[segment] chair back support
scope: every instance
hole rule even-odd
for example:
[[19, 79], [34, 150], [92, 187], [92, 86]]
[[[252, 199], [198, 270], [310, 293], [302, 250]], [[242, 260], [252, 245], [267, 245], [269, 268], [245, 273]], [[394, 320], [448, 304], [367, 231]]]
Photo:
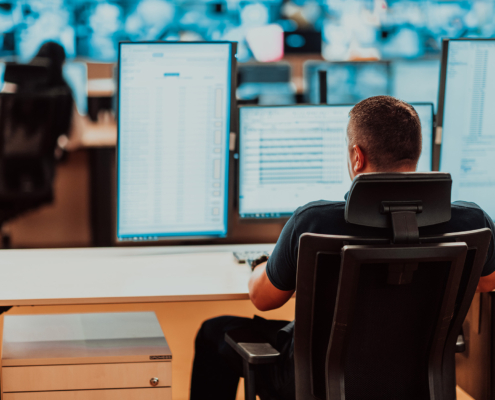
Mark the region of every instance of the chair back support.
[[345, 217], [347, 222], [358, 225], [382, 228], [392, 228], [392, 222], [388, 214], [393, 211], [394, 206], [402, 206], [417, 211], [416, 218], [418, 227], [434, 225], [450, 220], [451, 214], [451, 192], [452, 180], [450, 174], [435, 172], [431, 173], [372, 173], [359, 175], [354, 180], [349, 193], [345, 211]]
[[[411, 233], [418, 229], [413, 222], [419, 223], [419, 215], [423, 214], [422, 226], [450, 219], [450, 176], [439, 174], [390, 174], [387, 179], [378, 179], [375, 188], [368, 176], [354, 181], [347, 203], [346, 215], [356, 223], [355, 215], [363, 214], [357, 203], [368, 210], [367, 223], [381, 224], [391, 228], [391, 239], [371, 239], [329, 235], [303, 234], [300, 239], [297, 279], [295, 342], [296, 394], [297, 399], [343, 400], [374, 399], [433, 399], [438, 400], [455, 399], [455, 372], [453, 365], [456, 338], [475, 292], [492, 233], [487, 229], [420, 238]], [[436, 188], [441, 207], [423, 192], [433, 190], [431, 182], [436, 180], [442, 189]], [[409, 192], [404, 181], [413, 182], [416, 189]], [[370, 200], [358, 203], [354, 197], [358, 194]], [[414, 218], [405, 217], [400, 213], [412, 213]], [[392, 196], [400, 187], [403, 194]], [[421, 180], [426, 183], [423, 188], [417, 183]], [[438, 212], [442, 217], [434, 216]]]
[[58, 137], [62, 134], [67, 134], [69, 129], [71, 116], [70, 112], [72, 105], [66, 93], [60, 94], [20, 94], [0, 93], [0, 209], [4, 215], [0, 215], [0, 223], [8, 217], [45, 202], [50, 202], [53, 198], [53, 183], [55, 168], [55, 150]]

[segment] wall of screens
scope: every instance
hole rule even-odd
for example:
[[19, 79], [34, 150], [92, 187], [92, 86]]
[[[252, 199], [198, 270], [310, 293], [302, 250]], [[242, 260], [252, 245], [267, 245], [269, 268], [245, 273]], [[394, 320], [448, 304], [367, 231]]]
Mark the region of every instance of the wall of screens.
[[[250, 60], [273, 61], [279, 59], [286, 52], [304, 50], [307, 41], [321, 40], [322, 57], [329, 60], [421, 58], [440, 54], [441, 37], [495, 37], [495, 3], [491, 0], [462, 0], [456, 1], [434, 0], [265, 0], [258, 1], [232, 0], [223, 1], [189, 0], [0, 0], [0, 57], [17, 56], [23, 61], [30, 59], [45, 40], [55, 40], [63, 45], [69, 57], [81, 57], [99, 61], [116, 61], [118, 40], [226, 40], [238, 42], [238, 60], [242, 62]], [[304, 32], [316, 32], [320, 35], [305, 35]]]

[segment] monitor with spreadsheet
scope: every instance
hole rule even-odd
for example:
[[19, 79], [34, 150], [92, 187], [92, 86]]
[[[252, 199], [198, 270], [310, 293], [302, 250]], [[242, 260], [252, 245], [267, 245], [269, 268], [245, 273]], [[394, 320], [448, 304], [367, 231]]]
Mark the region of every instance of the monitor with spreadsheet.
[[[303, 105], [299, 106], [260, 107], [254, 106], [240, 107], [239, 115], [240, 121], [239, 215], [243, 218], [282, 218], [290, 216], [296, 208], [312, 201], [321, 200], [343, 201], [351, 185], [347, 164], [347, 152], [345, 140], [349, 112], [354, 105]], [[421, 120], [423, 137], [423, 147], [417, 170], [421, 172], [431, 171], [432, 156], [433, 106], [430, 102], [413, 104]]]
[[225, 237], [227, 233], [229, 136], [231, 119], [232, 77], [234, 71], [235, 44], [230, 42], [187, 43], [175, 42], [120, 43], [119, 65], [118, 198], [117, 235], [119, 240], [157, 240], [169, 238], [206, 238]]
[[335, 104], [356, 103], [371, 96], [390, 94], [389, 80], [390, 70], [390, 65], [386, 62], [332, 62], [334, 63], [309, 61], [304, 64], [304, 75], [306, 91], [306, 102], [314, 104], [319, 104], [319, 80], [318, 71], [323, 70], [327, 71], [327, 104]]
[[495, 39], [468, 39], [443, 41], [442, 70], [439, 101], [439, 124], [442, 130], [442, 141], [440, 171], [449, 172], [453, 178], [452, 201], [461, 200], [478, 203], [492, 218], [495, 218], [495, 178], [493, 172], [493, 165], [495, 157], [495, 80]]

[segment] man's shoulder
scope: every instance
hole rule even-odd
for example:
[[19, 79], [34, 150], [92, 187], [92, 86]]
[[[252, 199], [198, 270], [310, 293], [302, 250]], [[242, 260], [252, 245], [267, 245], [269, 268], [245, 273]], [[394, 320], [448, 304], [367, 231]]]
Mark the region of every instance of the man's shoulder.
[[472, 212], [470, 211], [479, 212], [483, 212], [482, 208], [478, 205], [476, 203], [464, 201], [456, 201], [452, 203], [452, 209], [457, 209], [461, 211]]
[[349, 228], [348, 224], [345, 221], [345, 202], [327, 201], [321, 200], [309, 203], [297, 209], [293, 217], [293, 222], [295, 230], [298, 234], [305, 232], [319, 233], [324, 234], [344, 234]]
[[[341, 214], [345, 209], [346, 201], [332, 201], [320, 200], [318, 201], [313, 201], [305, 205], [300, 207], [294, 212], [295, 216], [304, 216], [315, 213], [323, 213], [325, 214], [335, 212]], [[456, 214], [460, 213], [463, 214], [484, 214], [484, 212], [480, 206], [473, 202], [461, 201], [456, 201], [452, 203], [452, 211]]]
[[485, 227], [487, 223], [487, 219], [491, 221], [490, 217], [486, 213], [480, 206], [475, 203], [464, 201], [457, 201], [452, 203], [451, 214], [452, 221], [454, 222], [467, 225], [465, 226], [473, 229], [477, 227]]
[[[335, 234], [373, 237], [387, 235], [388, 229], [374, 228], [348, 223], [345, 220], [345, 202], [327, 201], [320, 200], [311, 202], [297, 209], [294, 214], [292, 221], [294, 232], [298, 235], [304, 232], [309, 232], [325, 234]], [[486, 214], [477, 204], [463, 201], [457, 201], [452, 203], [451, 214], [451, 219], [444, 223], [420, 228], [420, 233], [425, 234], [439, 234], [471, 230], [487, 227], [491, 222]]]
[[318, 213], [339, 212], [343, 212], [345, 209], [345, 201], [332, 201], [321, 200], [317, 201], [314, 201], [307, 204], [298, 208], [295, 212], [295, 216], [306, 216], [307, 214]]

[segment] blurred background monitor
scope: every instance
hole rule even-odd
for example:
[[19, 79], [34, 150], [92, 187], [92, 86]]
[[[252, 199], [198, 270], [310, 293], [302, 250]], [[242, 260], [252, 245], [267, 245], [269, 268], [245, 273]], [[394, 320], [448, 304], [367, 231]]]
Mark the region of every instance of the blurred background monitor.
[[321, 53], [326, 60], [337, 61], [380, 59], [411, 59], [440, 54], [441, 37], [495, 37], [495, 6], [492, 0], [426, 0], [420, 1], [386, 0], [263, 0], [259, 1], [161, 0], [0, 0], [0, 57], [18, 56], [21, 62], [28, 61], [46, 40], [57, 40], [64, 46], [68, 57], [81, 57], [99, 61], [116, 62], [118, 42], [122, 40], [140, 41], [145, 40], [226, 40], [238, 42], [238, 61], [276, 61], [283, 57], [284, 50], [288, 53]]
[[306, 90], [306, 101], [313, 104], [319, 103], [319, 78], [318, 71], [322, 70], [327, 71], [327, 104], [339, 104], [346, 103], [353, 104], [371, 96], [390, 94], [389, 63], [385, 62], [337, 62], [333, 63], [309, 61], [304, 64], [304, 75]]
[[284, 54], [321, 54], [321, 33], [313, 30], [298, 30], [294, 31], [284, 32]]
[[260, 64], [248, 63], [238, 65], [237, 96], [238, 100], [251, 101], [263, 105], [282, 105], [293, 104], [297, 101], [295, 100], [296, 90], [294, 84], [292, 83], [291, 68], [288, 63], [278, 63]]
[[[239, 108], [240, 144], [239, 193], [239, 214], [241, 218], [282, 218], [290, 216], [297, 207], [319, 200], [344, 201], [344, 195], [349, 191], [351, 183], [347, 165], [347, 149], [345, 139], [349, 113], [353, 105], [298, 105], [297, 106], [275, 107], [245, 106]], [[421, 120], [423, 140], [422, 153], [416, 169], [420, 172], [428, 172], [432, 170], [433, 116], [433, 105], [429, 103], [413, 104]]]
[[85, 63], [79, 62], [65, 62], [63, 69], [63, 75], [71, 89], [73, 94], [74, 100], [78, 110], [81, 115], [86, 115], [88, 108], [87, 67]]
[[6, 67], [6, 64], [2, 62], [0, 62], [0, 90], [4, 89], [3, 88], [4, 82], [4, 75]]
[[440, 60], [414, 60], [394, 61], [391, 65], [391, 95], [408, 102], [433, 102], [436, 112], [438, 95], [440, 75]]

